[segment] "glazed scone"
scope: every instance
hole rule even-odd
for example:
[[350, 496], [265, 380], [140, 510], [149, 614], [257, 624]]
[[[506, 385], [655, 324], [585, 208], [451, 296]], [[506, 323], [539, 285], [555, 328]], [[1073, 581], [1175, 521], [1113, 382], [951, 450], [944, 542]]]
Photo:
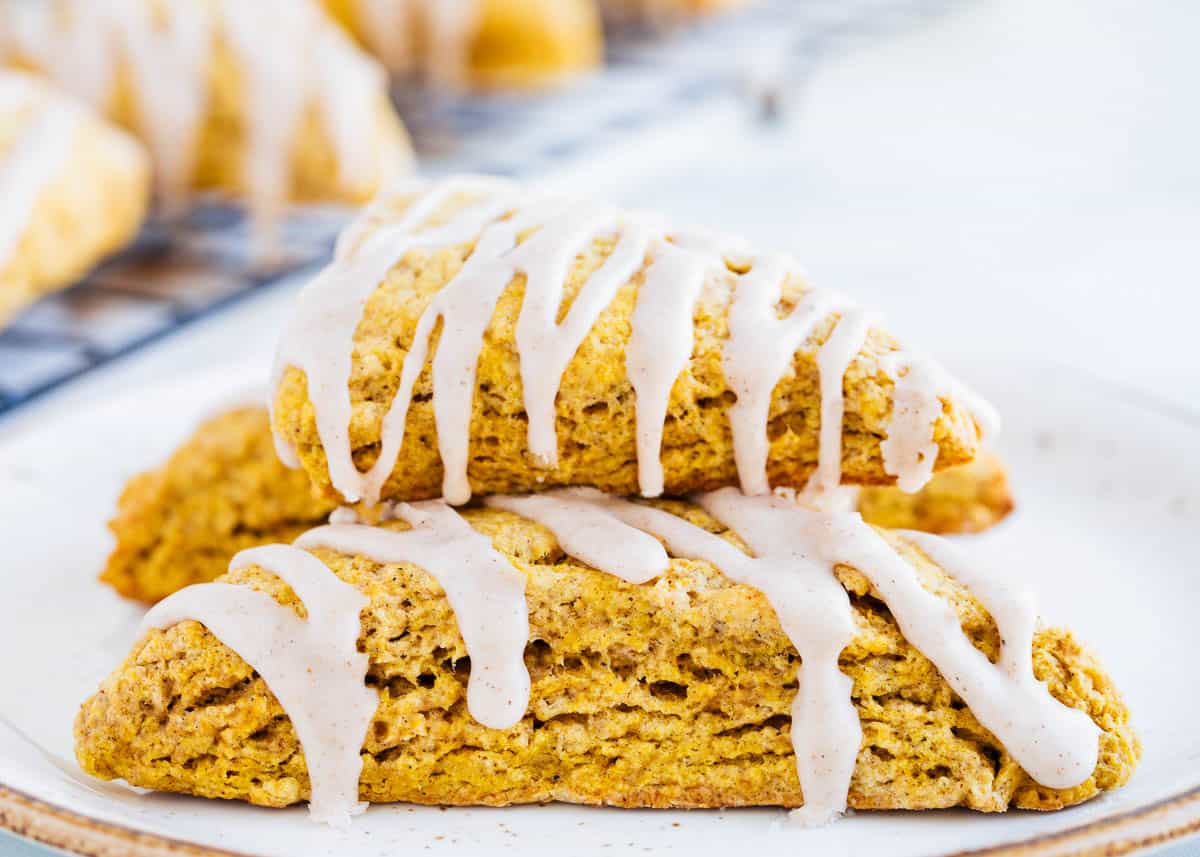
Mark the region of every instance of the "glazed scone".
[[[388, 99], [385, 75], [376, 62], [356, 48], [312, 0], [199, 0], [186, 4], [144, 0], [49, 0], [43, 3], [9, 2], [4, 5], [6, 38], [0, 38], [0, 61], [42, 72], [137, 134], [147, 144], [154, 161], [158, 190], [168, 202], [176, 202], [190, 190], [215, 190], [246, 199], [261, 222], [277, 217], [286, 202], [361, 201], [369, 198], [386, 179], [409, 168], [411, 153], [406, 134]], [[80, 74], [79, 52], [85, 55], [88, 74]]]
[[[638, 585], [596, 570], [569, 556], [550, 529], [514, 514], [492, 508], [463, 510], [462, 517], [523, 577], [529, 617], [522, 661], [530, 679], [528, 708], [504, 728], [486, 728], [472, 716], [478, 701], [473, 671], [502, 667], [484, 650], [469, 651], [459, 627], [471, 605], [451, 607], [438, 580], [413, 562], [382, 562], [311, 544], [307, 550], [362, 598], [358, 643], [369, 693], [357, 799], [452, 805], [495, 805], [555, 801], [630, 807], [800, 806], [802, 799], [791, 730], [799, 660], [766, 596], [732, 580], [707, 561], [671, 558], [666, 572]], [[846, 677], [845, 693], [862, 731], [852, 748], [848, 806], [861, 809], [1058, 809], [1123, 785], [1139, 760], [1140, 746], [1119, 693], [1096, 660], [1065, 630], [1041, 627], [1031, 643], [1032, 670], [1039, 682], [1031, 690], [1078, 712], [1094, 753], [1073, 787], [1055, 789], [1037, 784], [896, 624], [889, 594], [876, 589], [863, 572], [839, 563], [835, 576], [849, 597], [853, 637], [832, 666]], [[310, 797], [308, 768], [291, 720], [261, 675], [200, 623], [174, 617], [165, 630], [150, 630], [77, 715], [76, 754], [84, 770], [103, 779], [122, 778], [137, 786], [279, 807]], [[994, 663], [1001, 657], [1000, 634], [981, 602], [911, 541], [880, 532], [951, 629]], [[222, 578], [232, 591], [248, 586], [297, 611], [297, 593], [265, 568], [252, 564]], [[696, 506], [660, 502], [659, 506], [731, 541], [721, 543], [741, 557], [739, 540]], [[484, 624], [503, 621], [504, 602], [485, 607]], [[328, 605], [306, 601], [309, 619]], [[977, 670], [1000, 670], [979, 658]], [[946, 619], [938, 600], [954, 608]]]
[[304, 472], [283, 467], [274, 452], [266, 408], [247, 404], [208, 418], [159, 468], [136, 475], [122, 490], [117, 513], [109, 525], [117, 542], [99, 578], [126, 597], [154, 603], [187, 585], [211, 581], [226, 571], [231, 558], [240, 550], [276, 542], [286, 542], [326, 520], [336, 505], [315, 495]]
[[[267, 410], [248, 404], [208, 418], [161, 466], [133, 477], [121, 494], [116, 515], [109, 525], [117, 543], [100, 578], [126, 597], [153, 603], [187, 585], [211, 581], [224, 574], [232, 557], [239, 551], [266, 544], [290, 542], [302, 532], [325, 522], [337, 506], [335, 501], [313, 493], [306, 473], [283, 466], [274, 452]], [[1011, 503], [1006, 490], [1002, 464], [987, 452], [973, 463], [937, 474], [924, 489], [911, 496], [894, 487], [862, 489], [858, 507], [867, 522], [875, 525], [943, 533], [977, 531], [1000, 519]]]
[[982, 532], [1000, 522], [1013, 510], [1014, 503], [1004, 466], [998, 456], [985, 450], [973, 462], [938, 473], [919, 492], [908, 494], [895, 488], [869, 487], [861, 489], [858, 496], [858, 509], [865, 519], [877, 526], [894, 529], [909, 529], [941, 534]]
[[105, 256], [127, 244], [139, 229], [147, 208], [150, 184], [149, 161], [138, 142], [90, 112], [85, 106], [26, 74], [0, 70], [0, 327], [37, 298], [75, 282]]
[[451, 4], [427, 0], [323, 0], [328, 11], [393, 72], [414, 75], [440, 86], [490, 89], [533, 88], [555, 83], [598, 66], [603, 56], [602, 28], [594, 0], [468, 0]]
[[[274, 425], [284, 459], [303, 466], [321, 492], [351, 500], [446, 498], [460, 504], [473, 493], [517, 493], [567, 485], [589, 485], [614, 494], [677, 495], [738, 483], [749, 493], [806, 486], [811, 475], [825, 489], [845, 484], [893, 484], [917, 491], [931, 473], [971, 461], [979, 449], [987, 408], [933, 364], [911, 355], [850, 301], [807, 286], [789, 257], [752, 255], [738, 242], [699, 233], [668, 230], [657, 221], [580, 201], [538, 198], [505, 181], [467, 178], [380, 198], [343, 236], [335, 261], [302, 292], [281, 341], [273, 384]], [[821, 438], [822, 413], [842, 427]]]

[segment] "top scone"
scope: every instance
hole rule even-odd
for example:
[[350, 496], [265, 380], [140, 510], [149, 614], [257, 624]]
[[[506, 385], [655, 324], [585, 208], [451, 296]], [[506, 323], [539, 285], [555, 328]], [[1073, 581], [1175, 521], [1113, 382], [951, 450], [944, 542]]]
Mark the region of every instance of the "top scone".
[[843, 298], [808, 287], [789, 258], [753, 254], [731, 238], [665, 228], [657, 219], [583, 202], [534, 196], [506, 181], [464, 177], [427, 187], [405, 187], [382, 197], [343, 235], [335, 261], [304, 290], [281, 341], [273, 388], [273, 424], [284, 460], [302, 465], [319, 491], [351, 502], [439, 497], [461, 503], [475, 493], [518, 493], [581, 484], [618, 494], [681, 494], [738, 484], [749, 494], [782, 488], [822, 490], [841, 484], [894, 484], [915, 491], [934, 471], [969, 462], [978, 452], [988, 409], [930, 362], [907, 352], [867, 314]]

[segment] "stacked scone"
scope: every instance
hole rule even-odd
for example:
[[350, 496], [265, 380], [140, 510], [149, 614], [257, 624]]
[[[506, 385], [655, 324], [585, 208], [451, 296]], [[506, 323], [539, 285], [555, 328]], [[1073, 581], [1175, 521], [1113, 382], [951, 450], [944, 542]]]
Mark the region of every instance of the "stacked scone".
[[[130, 485], [115, 526], [120, 541], [105, 576], [126, 593], [154, 601], [141, 640], [77, 716], [77, 758], [88, 772], [141, 786], [280, 807], [307, 799], [315, 817], [338, 822], [373, 801], [495, 805], [552, 801], [651, 807], [787, 806], [815, 824], [855, 808], [1063, 808], [1125, 783], [1141, 752], [1116, 688], [1069, 632], [1040, 626], [1030, 598], [935, 536], [871, 526], [853, 508], [852, 486], [870, 486], [857, 503], [941, 528], [976, 528], [1009, 505], [994, 465], [978, 464], [990, 410], [934, 363], [904, 348], [849, 299], [808, 287], [789, 257], [756, 254], [740, 242], [600, 205], [531, 194], [505, 181], [467, 178], [382, 195], [341, 237], [334, 261], [303, 290], [281, 338], [270, 394], [274, 440], [288, 471], [272, 460], [264, 412], [246, 408], [215, 418], [165, 466]], [[214, 574], [212, 556], [243, 548], [217, 582], [178, 587]], [[326, 514], [330, 519], [287, 544], [263, 545], [276, 533], [286, 540]], [[935, 490], [937, 472], [958, 468], [951, 487]], [[895, 485], [930, 504], [890, 500]]]

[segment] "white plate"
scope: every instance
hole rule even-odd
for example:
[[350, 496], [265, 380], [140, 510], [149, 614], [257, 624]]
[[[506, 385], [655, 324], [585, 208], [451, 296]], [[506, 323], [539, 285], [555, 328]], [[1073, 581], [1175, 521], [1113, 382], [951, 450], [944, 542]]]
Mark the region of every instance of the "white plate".
[[[162, 458], [202, 415], [228, 399], [247, 376], [243, 369], [214, 372], [163, 388], [135, 391], [119, 402], [43, 425], [0, 448], [0, 512], [3, 552], [0, 591], [0, 713], [26, 737], [0, 728], [0, 823], [89, 854], [115, 843], [143, 853], [168, 853], [163, 839], [256, 854], [400, 854], [428, 848], [431, 853], [599, 854], [651, 851], [726, 855], [731, 848], [764, 854], [885, 852], [890, 857], [982, 849], [1039, 839], [1027, 854], [1075, 853], [1096, 845], [1117, 853], [1200, 826], [1200, 730], [1194, 724], [1200, 693], [1193, 653], [1200, 652], [1200, 569], [1200, 426], [1066, 369], [990, 366], [969, 374], [1007, 417], [1000, 448], [1010, 464], [1020, 509], [1007, 524], [971, 544], [1035, 586], [1047, 619], [1069, 624], [1100, 653], [1129, 701], [1147, 752], [1133, 780], [1124, 790], [1062, 813], [987, 815], [959, 812], [860, 814], [818, 831], [800, 831], [781, 825], [782, 811], [630, 811], [557, 806], [491, 810], [375, 805], [345, 833], [310, 824], [302, 807], [281, 811], [160, 794], [140, 794], [120, 785], [94, 783], [78, 772], [72, 760], [71, 724], [78, 705], [129, 650], [140, 611], [93, 580], [111, 543], [103, 525], [125, 478]], [[150, 835], [134, 842], [127, 830]]]

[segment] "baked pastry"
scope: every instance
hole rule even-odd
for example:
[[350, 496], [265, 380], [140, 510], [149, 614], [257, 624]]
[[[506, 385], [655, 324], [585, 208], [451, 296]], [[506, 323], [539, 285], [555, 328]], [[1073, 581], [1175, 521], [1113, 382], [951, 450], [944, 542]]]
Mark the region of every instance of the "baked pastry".
[[320, 491], [352, 502], [439, 497], [462, 504], [474, 493], [515, 493], [584, 484], [617, 494], [676, 495], [739, 483], [748, 494], [793, 487], [815, 496], [845, 484], [896, 484], [917, 491], [933, 473], [975, 458], [991, 411], [930, 361], [905, 350], [850, 300], [806, 286], [791, 258], [753, 255], [738, 241], [696, 232], [670, 230], [655, 219], [578, 201], [533, 197], [505, 180], [460, 177], [427, 188], [402, 187], [376, 201], [341, 237], [334, 261], [303, 290], [281, 340], [272, 382], [273, 422], [284, 462], [303, 466]]
[[276, 218], [287, 201], [360, 201], [369, 198], [386, 179], [409, 166], [410, 150], [405, 132], [387, 97], [385, 76], [378, 64], [357, 49], [312, 0], [51, 0], [31, 4], [11, 1], [4, 4], [5, 25], [0, 43], [0, 60], [40, 71], [139, 135], [151, 150], [159, 192], [170, 205], [193, 189], [211, 189], [246, 198], [262, 229]]
[[76, 281], [105, 256], [127, 244], [136, 233], [144, 217], [149, 196], [149, 160], [136, 141], [44, 83], [22, 73], [0, 70], [0, 326], [9, 321], [18, 311], [41, 296]]
[[[246, 404], [208, 418], [161, 466], [133, 477], [122, 493], [110, 527], [117, 541], [100, 578], [126, 597], [153, 603], [187, 585], [211, 581], [226, 572], [230, 559], [241, 550], [273, 543], [288, 543], [306, 530], [321, 525], [337, 507], [336, 502], [312, 491], [305, 472], [285, 467], [275, 455], [266, 408]], [[859, 508], [868, 524], [943, 533], [977, 531], [1002, 518], [1011, 505], [1002, 464], [993, 454], [984, 453], [972, 463], [936, 474], [922, 490], [910, 496], [894, 486], [863, 489], [858, 496]]]
[[87, 773], [151, 788], [281, 807], [308, 799], [315, 818], [337, 822], [362, 809], [360, 800], [462, 805], [557, 801], [635, 807], [804, 806], [801, 821], [822, 822], [845, 809], [1058, 809], [1123, 785], [1139, 760], [1140, 746], [1118, 692], [1095, 659], [1065, 630], [1037, 627], [1034, 604], [993, 575], [981, 574], [939, 538], [874, 530], [851, 515], [814, 513], [783, 498], [723, 490], [686, 502], [633, 503], [583, 489], [485, 500], [487, 507], [456, 511], [441, 501], [396, 505], [382, 527], [340, 522], [303, 535], [296, 545], [259, 548], [236, 557], [223, 581], [184, 589], [151, 610], [130, 656], [82, 707], [75, 724], [77, 758]]
[[986, 450], [970, 463], [943, 471], [935, 475], [923, 489], [911, 494], [890, 487], [865, 487], [858, 492], [857, 506], [864, 519], [877, 526], [894, 529], [911, 529], [941, 534], [982, 532], [1000, 522], [1013, 510], [1014, 503], [1003, 464], [995, 454]]
[[431, 0], [324, 0], [327, 10], [394, 73], [417, 76], [445, 88], [537, 88], [597, 67], [603, 53], [602, 29], [595, 0], [463, 0], [451, 3]]
[[118, 502], [118, 512], [109, 525], [117, 542], [100, 577], [124, 596], [148, 602], [155, 602], [189, 584], [211, 581], [226, 571], [231, 558], [241, 550], [277, 542], [288, 543], [305, 531], [326, 521], [336, 505], [312, 492], [305, 472], [284, 467], [275, 454], [265, 407], [244, 404], [206, 419], [161, 467], [136, 475], [125, 487]]

